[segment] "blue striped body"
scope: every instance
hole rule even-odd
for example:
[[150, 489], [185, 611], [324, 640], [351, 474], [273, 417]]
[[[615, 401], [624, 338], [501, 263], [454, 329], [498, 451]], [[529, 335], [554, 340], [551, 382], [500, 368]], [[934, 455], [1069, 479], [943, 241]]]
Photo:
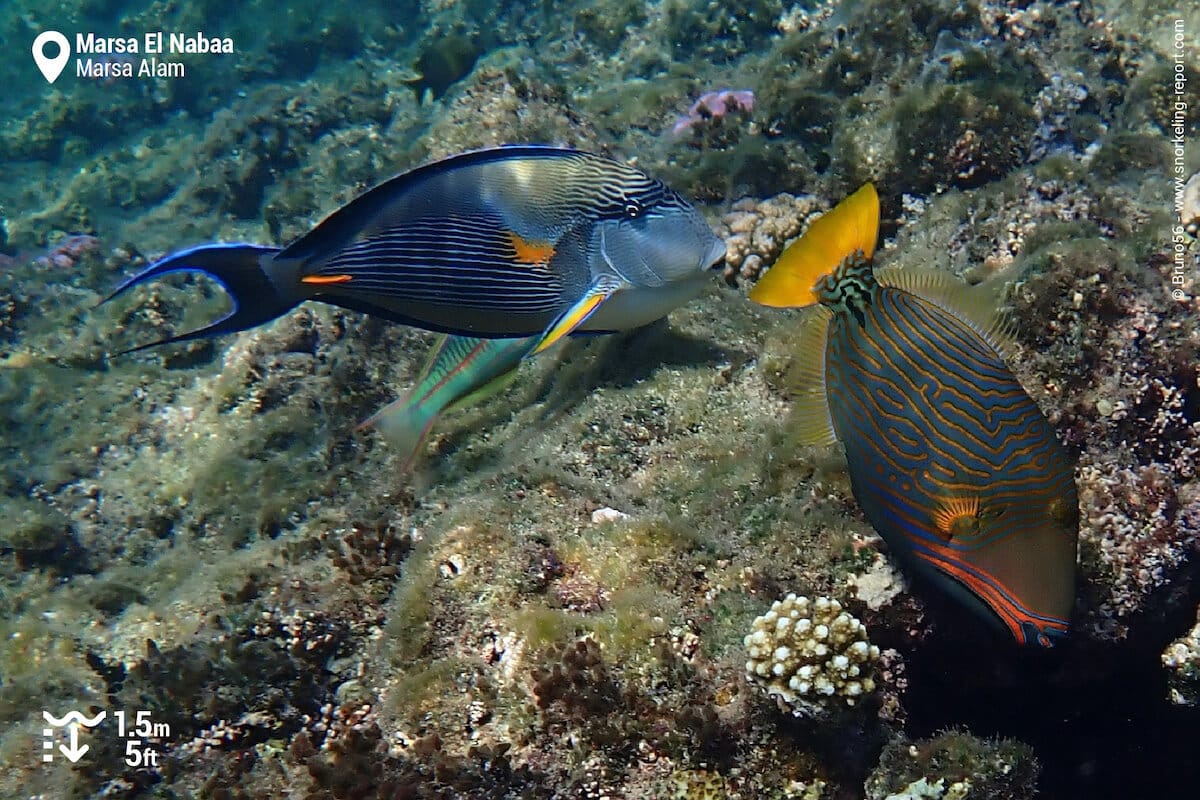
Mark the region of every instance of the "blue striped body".
[[1077, 506], [1072, 464], [1041, 412], [987, 340], [969, 324], [932, 301], [868, 278], [862, 300], [852, 308], [832, 306], [824, 363], [830, 422], [846, 451], [854, 494], [873, 526], [902, 560], [969, 605], [1000, 621], [1020, 642], [1046, 645], [1067, 632], [1074, 594]]
[[1048, 423], [1001, 358], [1009, 330], [992, 297], [935, 270], [873, 269], [880, 215], [878, 194], [869, 182], [813, 223], [783, 254], [749, 294], [753, 301], [776, 307], [808, 307], [818, 304], [804, 319], [797, 359], [790, 376], [794, 386], [792, 422], [798, 440], [812, 445], [843, 443], [854, 495], [875, 529], [903, 563], [991, 622], [998, 621], [1018, 643], [1048, 646], [1068, 632], [1074, 597], [1078, 511], [1073, 465]]
[[[575, 150], [536, 146], [517, 146], [467, 153], [409, 171], [359, 196], [277, 255], [273, 267], [278, 273], [294, 273], [313, 298], [427, 329], [474, 337], [513, 338], [539, 334], [601, 283], [608, 287], [603, 297], [636, 294], [644, 299], [625, 314], [603, 309], [579, 322], [580, 331], [611, 332], [650, 323], [701, 291], [710, 281], [709, 269], [724, 256], [724, 247], [696, 209], [665, 184], [621, 162]], [[679, 286], [689, 290], [680, 301]]]
[[201, 246], [173, 253], [118, 285], [106, 302], [149, 280], [176, 271], [200, 271], [219, 281], [234, 300], [234, 311], [214, 324], [134, 349], [244, 330], [273, 320], [304, 301], [315, 300], [433, 331], [482, 338], [542, 337], [534, 353], [575, 332], [606, 333], [647, 325], [700, 293], [711, 281], [710, 269], [724, 258], [725, 246], [695, 208], [665, 184], [624, 163], [568, 148], [526, 145], [467, 152], [404, 172], [360, 195], [283, 249], [246, 244]]

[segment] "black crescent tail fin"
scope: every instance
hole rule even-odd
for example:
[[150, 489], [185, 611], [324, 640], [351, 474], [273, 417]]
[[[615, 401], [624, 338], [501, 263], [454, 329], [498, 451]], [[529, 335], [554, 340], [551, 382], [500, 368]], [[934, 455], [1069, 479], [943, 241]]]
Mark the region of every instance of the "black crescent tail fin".
[[164, 344], [186, 341], [246, 330], [278, 318], [304, 299], [301, 295], [280, 290], [265, 267], [266, 261], [279, 252], [279, 248], [249, 244], [231, 244], [203, 245], [172, 254], [156, 262], [140, 273], [124, 281], [99, 304], [106, 303], [137, 285], [169, 273], [181, 271], [195, 271], [203, 273], [220, 282], [233, 301], [235, 310], [216, 322], [198, 330], [131, 348], [119, 354], [127, 354]]

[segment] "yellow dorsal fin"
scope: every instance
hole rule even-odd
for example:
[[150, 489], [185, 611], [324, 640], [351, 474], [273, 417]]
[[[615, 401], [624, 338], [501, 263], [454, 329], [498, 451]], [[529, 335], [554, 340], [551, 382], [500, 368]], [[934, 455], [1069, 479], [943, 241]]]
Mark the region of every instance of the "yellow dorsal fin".
[[794, 307], [810, 305], [818, 301], [813, 286], [821, 276], [832, 271], [848, 256], [860, 250], [868, 261], [872, 258], [877, 240], [880, 214], [878, 196], [872, 184], [868, 183], [812, 223], [801, 237], [784, 251], [771, 268], [757, 283], [749, 294], [751, 300], [762, 305], [777, 307]]
[[916, 269], [891, 266], [875, 270], [876, 278], [880, 285], [901, 289], [937, 305], [953, 315], [980, 334], [1002, 357], [1009, 358], [1014, 348], [1012, 319], [1002, 308], [995, 293], [982, 286], [971, 286], [947, 272], [931, 269]]

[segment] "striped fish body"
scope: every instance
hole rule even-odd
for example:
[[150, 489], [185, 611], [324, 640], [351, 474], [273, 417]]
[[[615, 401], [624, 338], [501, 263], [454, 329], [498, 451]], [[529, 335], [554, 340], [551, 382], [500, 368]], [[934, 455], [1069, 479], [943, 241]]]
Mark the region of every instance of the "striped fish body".
[[1067, 632], [1074, 595], [1077, 502], [1073, 466], [1043, 415], [988, 341], [971, 326], [933, 302], [903, 290], [876, 284], [861, 321], [849, 312], [834, 313], [829, 322], [825, 372], [830, 418], [837, 437], [845, 447], [854, 494], [873, 526], [902, 560], [990, 619], [998, 618], [1017, 641], [1046, 645]]
[[249, 244], [208, 245], [173, 253], [117, 287], [108, 300], [145, 281], [173, 271], [202, 271], [221, 282], [234, 300], [236, 311], [213, 325], [154, 344], [243, 330], [276, 318], [304, 300], [317, 300], [433, 331], [484, 338], [516, 338], [542, 334], [541, 350], [571, 332], [611, 332], [649, 324], [701, 292], [711, 279], [710, 269], [724, 257], [724, 247], [696, 209], [663, 183], [626, 164], [576, 150], [539, 146], [514, 146], [464, 153], [405, 172], [362, 194], [282, 250]]
[[803, 236], [789, 247], [749, 294], [754, 301], [776, 307], [807, 307], [792, 379], [795, 388], [792, 421], [798, 440], [812, 445], [843, 443], [854, 495], [872, 525], [904, 564], [993, 623], [998, 621], [1018, 643], [1048, 646], [1067, 633], [1074, 597], [1078, 510], [1072, 463], [1043, 415], [1002, 360], [1008, 329], [991, 298], [937, 271], [875, 270], [870, 262], [878, 237], [879, 201], [870, 183], [811, 224]]
[[[538, 333], [587, 291], [606, 269], [589, 256], [596, 225], [625, 218], [627, 201], [650, 205], [666, 195], [664, 185], [629, 167], [589, 154], [545, 148], [509, 148], [458, 157], [409, 172], [360, 196], [277, 256], [280, 270], [292, 264], [300, 281], [319, 299], [434, 330], [477, 336], [523, 336]], [[656, 280], [653, 269], [643, 269], [641, 277], [649, 284]], [[688, 277], [700, 273], [698, 253]]]
[[521, 337], [541, 333], [582, 301], [587, 312], [571, 320], [569, 330], [608, 332], [646, 325], [699, 293], [709, 280], [708, 270], [724, 256], [724, 246], [693, 207], [660, 181], [620, 162], [576, 150], [523, 146], [469, 153], [408, 172], [360, 196], [276, 257], [280, 265], [295, 264], [300, 281], [320, 299], [429, 329], [482, 337]]

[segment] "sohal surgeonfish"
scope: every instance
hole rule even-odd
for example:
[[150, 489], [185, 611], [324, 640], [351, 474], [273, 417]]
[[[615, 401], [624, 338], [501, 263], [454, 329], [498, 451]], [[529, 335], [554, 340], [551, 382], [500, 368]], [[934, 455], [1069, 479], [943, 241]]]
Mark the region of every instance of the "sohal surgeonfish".
[[445, 411], [468, 407], [500, 391], [515, 377], [517, 367], [538, 341], [537, 337], [510, 339], [489, 339], [442, 335], [432, 348], [422, 371], [411, 390], [405, 395], [386, 406], [358, 427], [376, 427], [404, 458], [404, 469], [410, 467], [421, 444], [439, 415]]
[[724, 258], [724, 247], [695, 208], [664, 184], [625, 164], [576, 150], [544, 146], [511, 146], [464, 153], [408, 171], [362, 194], [284, 249], [250, 244], [209, 244], [171, 254], [119, 285], [106, 301], [145, 281], [175, 271], [202, 271], [221, 283], [234, 300], [235, 310], [213, 325], [138, 348], [244, 330], [273, 320], [305, 300], [317, 300], [429, 330], [481, 338], [541, 337], [530, 352], [539, 352], [571, 332], [610, 332], [644, 326], [697, 295], [711, 279], [707, 272]]
[[811, 225], [755, 286], [749, 297], [760, 304], [779, 307], [814, 305], [805, 318], [795, 372], [794, 425], [801, 440], [811, 444], [841, 442], [846, 453], [853, 494], [871, 523], [902, 562], [992, 622], [998, 620], [1019, 643], [1048, 646], [1067, 633], [1074, 600], [1078, 514], [1073, 465], [1042, 413], [1004, 363], [1007, 329], [991, 298], [942, 273], [871, 268], [878, 231], [880, 203], [869, 184]]

